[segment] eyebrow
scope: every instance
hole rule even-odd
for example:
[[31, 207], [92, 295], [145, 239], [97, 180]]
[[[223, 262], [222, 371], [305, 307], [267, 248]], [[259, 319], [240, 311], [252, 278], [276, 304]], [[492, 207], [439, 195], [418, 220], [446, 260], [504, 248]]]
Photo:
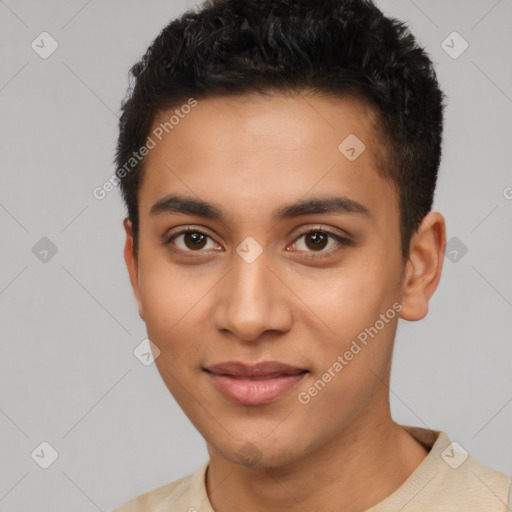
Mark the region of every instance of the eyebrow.
[[[272, 220], [276, 222], [286, 219], [305, 215], [337, 213], [340, 214], [356, 214], [371, 218], [373, 218], [368, 208], [360, 203], [346, 197], [341, 196], [337, 197], [315, 197], [282, 206], [272, 212]], [[168, 195], [155, 202], [150, 210], [150, 215], [153, 216], [164, 213], [177, 213], [200, 216], [209, 219], [225, 222], [227, 217], [218, 206], [203, 200], [197, 199], [190, 197], [175, 195]]]

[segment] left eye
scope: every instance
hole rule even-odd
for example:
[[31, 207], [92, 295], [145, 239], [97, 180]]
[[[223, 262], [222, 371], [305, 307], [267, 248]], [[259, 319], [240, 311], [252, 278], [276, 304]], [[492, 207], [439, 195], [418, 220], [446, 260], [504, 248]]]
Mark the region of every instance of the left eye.
[[[309, 252], [329, 252], [336, 249], [337, 246], [342, 245], [350, 245], [350, 241], [347, 239], [330, 232], [319, 230], [314, 230], [301, 234], [294, 243], [298, 250]], [[301, 243], [297, 241], [303, 239], [305, 240]]]

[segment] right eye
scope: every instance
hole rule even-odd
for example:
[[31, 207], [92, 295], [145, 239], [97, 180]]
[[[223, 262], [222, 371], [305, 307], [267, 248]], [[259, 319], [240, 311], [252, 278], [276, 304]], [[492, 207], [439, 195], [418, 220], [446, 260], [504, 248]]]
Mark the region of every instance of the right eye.
[[[172, 245], [174, 250], [176, 249], [183, 252], [197, 252], [208, 251], [208, 241], [212, 241], [213, 247], [219, 247], [210, 236], [203, 232], [196, 229], [189, 229], [191, 228], [168, 235], [163, 243], [167, 246]], [[213, 249], [217, 251], [220, 249]]]

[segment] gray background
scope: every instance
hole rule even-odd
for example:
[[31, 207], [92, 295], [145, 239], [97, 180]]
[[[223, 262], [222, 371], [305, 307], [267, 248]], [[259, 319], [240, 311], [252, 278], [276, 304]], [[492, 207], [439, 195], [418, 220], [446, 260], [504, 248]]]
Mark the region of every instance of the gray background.
[[[106, 511], [141, 493], [192, 472], [207, 458], [205, 443], [186, 418], [161, 381], [154, 365], [146, 367], [132, 354], [134, 349], [145, 337], [145, 327], [138, 315], [122, 256], [124, 210], [117, 190], [99, 202], [91, 191], [112, 175], [119, 106], [127, 88], [127, 71], [169, 20], [195, 4], [189, 1], [8, 1], [0, 2], [0, 119], [1, 129], [0, 258], [0, 511]], [[398, 422], [444, 430], [473, 456], [508, 475], [512, 474], [512, 368], [512, 272], [511, 187], [512, 69], [510, 65], [512, 0], [450, 1], [403, 0], [379, 3], [384, 12], [406, 20], [437, 66], [438, 76], [449, 101], [446, 113], [444, 152], [435, 206], [447, 219], [450, 256], [427, 318], [417, 323], [402, 322], [399, 327], [391, 386], [392, 413]], [[60, 46], [48, 59], [42, 59], [30, 46], [43, 30], [49, 32]], [[60, 455], [48, 469], [42, 469], [30, 456], [43, 440], [51, 444]], [[444, 51], [442, 41], [455, 30], [469, 43], [469, 48], [455, 60]], [[57, 247], [57, 254], [44, 254], [45, 236]], [[448, 44], [460, 49], [460, 41]]]

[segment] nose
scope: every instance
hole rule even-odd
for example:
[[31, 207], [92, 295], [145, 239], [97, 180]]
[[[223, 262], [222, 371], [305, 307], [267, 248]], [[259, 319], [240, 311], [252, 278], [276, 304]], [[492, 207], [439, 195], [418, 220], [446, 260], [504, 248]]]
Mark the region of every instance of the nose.
[[216, 289], [215, 305], [213, 315], [214, 325], [221, 332], [230, 333], [233, 338], [246, 342], [254, 342], [260, 339], [272, 331], [275, 337], [276, 332], [283, 333], [291, 329], [293, 319], [291, 299], [293, 295], [278, 275], [278, 271], [271, 267], [264, 251], [255, 261], [248, 263], [236, 253], [233, 256], [233, 267]]

